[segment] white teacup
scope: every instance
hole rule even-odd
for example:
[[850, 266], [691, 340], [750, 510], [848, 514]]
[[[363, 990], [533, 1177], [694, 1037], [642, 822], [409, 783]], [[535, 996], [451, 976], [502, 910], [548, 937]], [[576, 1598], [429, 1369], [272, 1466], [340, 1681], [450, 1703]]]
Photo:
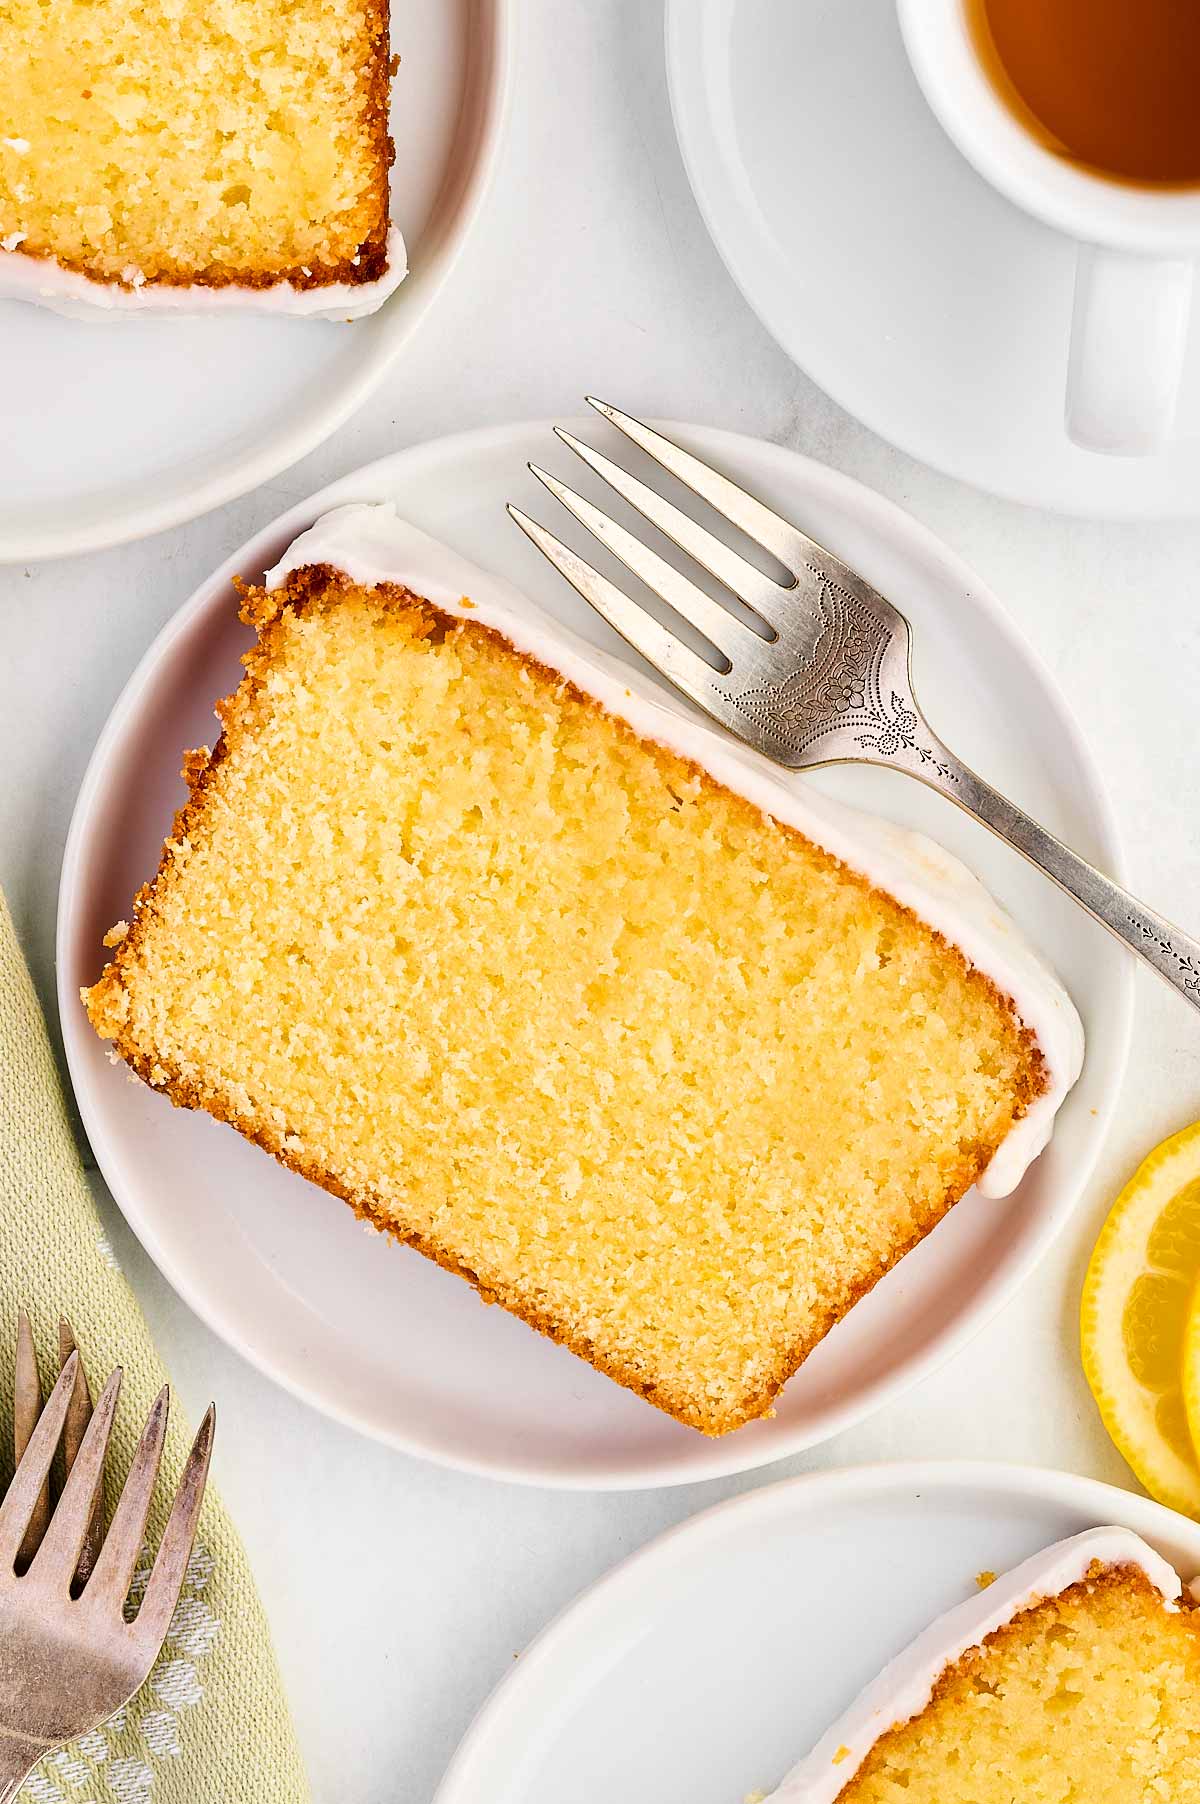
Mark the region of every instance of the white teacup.
[[1104, 179], [1053, 153], [1024, 129], [996, 91], [976, 52], [963, 0], [898, 0], [899, 21], [908, 56], [929, 105], [954, 143], [995, 188], [1027, 212], [1080, 241], [1066, 382], [1066, 428], [1073, 441], [1090, 450], [1144, 456], [1163, 448], [1172, 434], [1191, 311], [1194, 260], [1200, 253], [1200, 189], [1143, 188]]

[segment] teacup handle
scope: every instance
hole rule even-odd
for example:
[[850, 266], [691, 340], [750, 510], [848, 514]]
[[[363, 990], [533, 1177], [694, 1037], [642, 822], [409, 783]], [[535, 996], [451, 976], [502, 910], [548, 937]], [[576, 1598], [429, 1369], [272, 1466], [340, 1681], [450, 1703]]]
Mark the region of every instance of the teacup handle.
[[1140, 457], [1162, 450], [1169, 441], [1174, 423], [1191, 309], [1193, 265], [1189, 260], [1136, 256], [1103, 247], [1083, 245], [1078, 253], [1067, 387], [1066, 426], [1072, 441], [1089, 450]]

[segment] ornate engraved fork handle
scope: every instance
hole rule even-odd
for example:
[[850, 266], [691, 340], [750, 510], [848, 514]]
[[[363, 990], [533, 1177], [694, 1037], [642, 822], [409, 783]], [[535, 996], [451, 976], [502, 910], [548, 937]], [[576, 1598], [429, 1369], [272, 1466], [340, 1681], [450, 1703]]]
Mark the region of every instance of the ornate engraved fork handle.
[[1184, 998], [1200, 1009], [1200, 942], [1183, 932], [1104, 875], [984, 781], [937, 741], [939, 761], [936, 765], [909, 757], [878, 759], [878, 763], [902, 764], [914, 775], [955, 802], [1016, 849], [1081, 904], [1101, 924], [1138, 954]]

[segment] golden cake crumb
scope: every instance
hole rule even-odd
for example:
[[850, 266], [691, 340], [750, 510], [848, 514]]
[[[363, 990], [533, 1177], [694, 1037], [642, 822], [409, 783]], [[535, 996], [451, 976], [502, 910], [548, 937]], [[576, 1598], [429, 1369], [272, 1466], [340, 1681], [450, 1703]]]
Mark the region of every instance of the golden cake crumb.
[[882, 1735], [840, 1793], [836, 1804], [966, 1804], [1049, 1804], [1197, 1804], [1200, 1799], [1200, 1631], [1195, 1610], [1169, 1607], [1139, 1567], [1111, 1567], [1023, 1611], [944, 1671], [925, 1710]]
[[474, 619], [454, 621], [400, 588], [364, 590], [329, 570], [306, 570], [275, 593], [249, 590], [244, 611], [260, 632], [240, 689], [220, 707], [225, 732], [211, 759], [189, 767], [193, 792], [111, 963], [85, 998], [93, 1024], [136, 1069], [184, 1105], [204, 1108], [681, 1421], [716, 1435], [768, 1411], [781, 1386], [823, 1336], [968, 1188], [1046, 1078], [1037, 1048], [990, 982], [898, 903], [680, 757], [646, 741]]
[[0, 241], [28, 256], [47, 257], [101, 281], [135, 287], [147, 283], [266, 286], [285, 278], [298, 288], [371, 281], [385, 272], [388, 211], [388, 0], [221, 0], [141, 0], [133, 7], [120, 0], [4, 0], [0, 92]]

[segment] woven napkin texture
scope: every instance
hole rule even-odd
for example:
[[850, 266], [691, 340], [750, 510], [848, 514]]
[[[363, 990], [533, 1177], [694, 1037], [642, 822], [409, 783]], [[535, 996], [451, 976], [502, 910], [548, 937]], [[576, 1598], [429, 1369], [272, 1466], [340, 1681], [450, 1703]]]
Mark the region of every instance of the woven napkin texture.
[[[303, 1804], [309, 1793], [261, 1607], [240, 1540], [210, 1484], [189, 1569], [165, 1647], [144, 1688], [109, 1724], [44, 1760], [20, 1795], [34, 1804]], [[58, 1316], [70, 1318], [95, 1396], [114, 1365], [123, 1366], [124, 1382], [108, 1467], [110, 1511], [149, 1407], [166, 1377], [143, 1316], [103, 1234], [72, 1134], [45, 1025], [4, 898], [0, 896], [0, 1483], [6, 1484], [12, 1461], [9, 1422], [17, 1310], [29, 1310], [38, 1344], [44, 1393], [54, 1378]], [[148, 1540], [155, 1547], [193, 1432], [173, 1404]]]

